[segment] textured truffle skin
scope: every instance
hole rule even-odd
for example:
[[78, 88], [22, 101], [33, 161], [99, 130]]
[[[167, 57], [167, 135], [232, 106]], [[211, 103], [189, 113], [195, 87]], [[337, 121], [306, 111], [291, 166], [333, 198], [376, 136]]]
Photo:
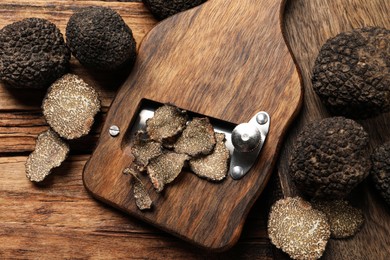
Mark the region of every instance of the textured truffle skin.
[[62, 35], [57, 27], [52, 23], [44, 19], [36, 18], [28, 18], [23, 20], [10, 24], [0, 30], [0, 77], [8, 86], [16, 88], [47, 88], [53, 82], [67, 72], [69, 66], [70, 52], [66, 46]]
[[328, 40], [321, 49], [314, 66], [312, 80], [314, 90], [318, 95], [331, 113], [352, 118], [365, 118], [372, 117], [381, 113], [390, 111], [390, 31], [386, 29], [375, 27], [366, 27], [348, 32], [342, 33]]
[[376, 187], [380, 192], [382, 196], [390, 207], [390, 141], [381, 146], [376, 149], [371, 157], [372, 161], [372, 177], [374, 181]]
[[364, 131], [363, 127], [354, 121], [343, 117], [334, 117], [325, 119], [307, 125], [298, 136], [293, 148], [290, 164], [290, 173], [297, 186], [300, 190], [313, 197], [329, 199], [345, 197], [358, 184], [368, 175], [371, 165], [368, 150], [368, 134]]
[[203, 3], [207, 1], [205, 0], [143, 0], [143, 1], [146, 6], [150, 11], [157, 19], [162, 20], [168, 17], [183, 11], [190, 9]]
[[111, 9], [106, 7], [87, 7], [73, 14], [69, 20], [66, 29], [66, 33], [67, 43], [73, 55], [87, 68], [101, 70], [116, 70], [126, 65], [130, 65], [134, 62], [136, 55], [136, 44], [131, 30], [126, 24], [118, 13]]

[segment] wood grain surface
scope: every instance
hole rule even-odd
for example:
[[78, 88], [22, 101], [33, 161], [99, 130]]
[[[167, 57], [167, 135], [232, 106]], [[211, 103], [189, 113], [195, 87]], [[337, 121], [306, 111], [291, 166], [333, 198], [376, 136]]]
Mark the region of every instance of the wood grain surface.
[[[267, 0], [247, 0], [235, 1], [215, 0], [161, 22], [147, 34], [140, 46], [137, 60], [131, 74], [119, 91], [110, 108], [97, 146], [86, 166], [83, 175], [86, 188], [97, 198], [109, 204], [196, 245], [207, 249], [222, 251], [231, 247], [238, 241], [246, 217], [251, 207], [264, 188], [272, 172], [283, 137], [290, 123], [297, 114], [301, 101], [302, 93], [298, 74], [292, 58], [284, 41], [279, 21], [283, 1]], [[123, 175], [123, 170], [132, 163], [130, 130], [144, 99], [162, 103], [171, 103], [182, 109], [235, 124], [247, 122], [260, 111], [266, 111], [271, 117], [270, 130], [257, 162], [244, 178], [238, 181], [234, 180], [229, 176], [222, 182], [218, 184], [206, 181], [185, 170], [173, 184], [166, 187], [162, 194], [157, 194], [148, 178], [144, 178], [145, 186], [151, 196], [154, 206], [150, 211], [141, 211], [137, 208], [130, 184], [131, 176]], [[114, 138], [107, 133], [111, 125], [117, 125], [121, 130], [121, 134]]]
[[[24, 165], [27, 155], [33, 149], [37, 134], [47, 128], [41, 113], [40, 104], [44, 92], [10, 91], [0, 84], [0, 226], [0, 258], [37, 259], [69, 258], [74, 259], [86, 258], [99, 259], [121, 258], [134, 259], [280, 259], [286, 257], [271, 246], [266, 235], [266, 216], [272, 200], [279, 196], [274, 184], [268, 186], [252, 209], [245, 224], [243, 233], [237, 245], [225, 253], [207, 253], [184, 242], [92, 199], [86, 192], [82, 184], [82, 170], [95, 144], [108, 107], [118, 88], [126, 79], [128, 72], [122, 72], [117, 75], [97, 75], [83, 69], [76, 61], [72, 60], [72, 70], [98, 89], [103, 101], [104, 110], [94, 128], [93, 135], [73, 145], [72, 156], [42, 185], [33, 185], [25, 178]], [[364, 25], [381, 25], [390, 28], [389, 17], [390, 3], [386, 0], [288, 0], [283, 27], [286, 37], [301, 69], [305, 90], [303, 110], [299, 118], [291, 128], [278, 163], [278, 173], [286, 185], [287, 162], [296, 133], [308, 122], [328, 116], [324, 108], [311, 90], [310, 72], [319, 48], [327, 38], [341, 31]], [[138, 43], [151, 28], [157, 23], [139, 1], [70, 1], [22, 0], [18, 1], [2, 0], [0, 4], [0, 27], [25, 17], [44, 17], [56, 23], [63, 33], [68, 18], [79, 6], [94, 5], [110, 6], [119, 12], [133, 30]], [[322, 259], [389, 259], [389, 226], [390, 212], [368, 181], [359, 187], [354, 199], [355, 203], [363, 208], [367, 222], [362, 231], [355, 238], [341, 241], [331, 240]], [[361, 122], [370, 134], [371, 147], [389, 139], [390, 116], [389, 114]], [[294, 190], [284, 185], [284, 193], [294, 195]], [[278, 183], [273, 177], [272, 183]]]

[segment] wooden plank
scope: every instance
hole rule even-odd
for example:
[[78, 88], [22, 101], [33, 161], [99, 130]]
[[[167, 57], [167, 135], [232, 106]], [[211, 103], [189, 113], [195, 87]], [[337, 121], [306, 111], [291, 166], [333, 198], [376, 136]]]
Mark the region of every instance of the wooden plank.
[[71, 156], [62, 167], [57, 169], [42, 184], [34, 185], [25, 177], [24, 170], [25, 157], [0, 157], [0, 220], [0, 258], [39, 258], [44, 254], [46, 258], [97, 258], [101, 259], [116, 258], [149, 258], [158, 259], [168, 255], [170, 259], [186, 258], [196, 259], [246, 256], [253, 259], [260, 256], [271, 260], [272, 253], [268, 243], [265, 227], [266, 223], [264, 214], [257, 214], [264, 202], [257, 204], [247, 223], [247, 227], [242, 238], [237, 246], [228, 254], [214, 254], [201, 251], [138, 220], [104, 205], [92, 199], [85, 190], [82, 183], [81, 172], [88, 156]]

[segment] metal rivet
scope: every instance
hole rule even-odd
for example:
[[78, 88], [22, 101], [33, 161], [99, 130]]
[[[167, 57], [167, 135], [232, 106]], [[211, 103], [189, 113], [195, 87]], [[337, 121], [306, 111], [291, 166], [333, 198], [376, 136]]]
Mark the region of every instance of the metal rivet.
[[247, 123], [243, 123], [238, 125], [237, 125], [232, 132], [232, 137], [231, 135], [232, 143], [233, 145], [236, 150], [242, 152], [249, 152], [255, 149], [259, 144], [261, 140], [261, 134], [259, 130], [254, 124]]
[[268, 122], [268, 118], [266, 114], [264, 113], [259, 113], [256, 117], [257, 124], [258, 123], [262, 125], [266, 124]]
[[240, 166], [237, 166], [233, 167], [233, 169], [231, 175], [234, 178], [232, 179], [237, 179], [241, 178], [244, 172], [243, 168]]
[[120, 131], [119, 127], [115, 125], [111, 125], [113, 126], [110, 126], [109, 130], [109, 134], [113, 137], [115, 137], [119, 135]]

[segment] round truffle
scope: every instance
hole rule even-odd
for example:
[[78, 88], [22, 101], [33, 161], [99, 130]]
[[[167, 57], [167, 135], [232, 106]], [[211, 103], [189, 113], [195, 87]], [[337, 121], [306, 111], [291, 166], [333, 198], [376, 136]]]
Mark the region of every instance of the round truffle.
[[375, 149], [375, 150], [371, 157], [372, 161], [372, 177], [374, 181], [376, 187], [380, 192], [380, 193], [387, 203], [390, 205], [390, 141], [381, 146]]
[[302, 131], [298, 136], [293, 148], [292, 154], [289, 165], [291, 175], [298, 188], [305, 193], [314, 197], [330, 199], [344, 197], [368, 175], [371, 165], [368, 150], [368, 134], [364, 131], [363, 127], [354, 121], [343, 117], [333, 117], [314, 122], [304, 127]]
[[88, 134], [94, 121], [94, 117], [100, 109], [100, 102], [96, 90], [83, 81], [82, 79], [75, 75], [70, 74], [66, 74], [51, 85], [43, 102], [43, 113], [48, 124], [62, 137], [66, 139], [75, 139]]
[[29, 18], [10, 24], [0, 30], [0, 78], [6, 85], [16, 88], [46, 88], [58, 78], [65, 74], [69, 67], [70, 53], [64, 42], [63, 36], [54, 24], [44, 19], [34, 18]]
[[207, 1], [208, 0], [143, 0], [143, 1], [146, 6], [150, 11], [157, 19], [162, 20], [168, 17], [183, 11], [190, 9], [203, 3]]
[[390, 110], [390, 30], [376, 27], [368, 27], [342, 33], [330, 39], [323, 45], [315, 62], [312, 79], [313, 87], [315, 91], [331, 113], [352, 118], [368, 118]]
[[82, 9], [71, 16], [66, 27], [66, 33], [67, 43], [73, 55], [78, 59], [81, 64], [90, 69], [103, 70], [116, 70], [127, 65], [132, 65], [136, 56], [136, 43], [131, 30], [126, 24], [118, 13], [111, 9], [106, 7], [88, 7]]
[[268, 221], [268, 234], [271, 241], [277, 248], [279, 248], [289, 255], [292, 259], [317, 259], [321, 257], [325, 249], [327, 243], [330, 237], [330, 228], [324, 213], [314, 209], [308, 202], [299, 197], [278, 200], [271, 208], [271, 209]]

